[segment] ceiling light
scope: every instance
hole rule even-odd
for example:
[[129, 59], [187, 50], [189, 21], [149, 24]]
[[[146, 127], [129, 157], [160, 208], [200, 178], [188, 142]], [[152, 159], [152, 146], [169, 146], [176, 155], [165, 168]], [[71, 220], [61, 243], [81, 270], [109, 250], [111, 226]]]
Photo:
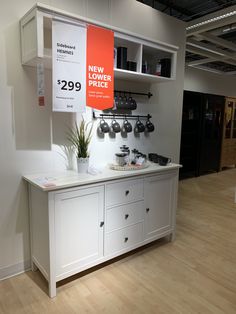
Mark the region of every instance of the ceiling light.
[[195, 24], [187, 27], [186, 30], [190, 30], [206, 24], [211, 23], [216, 21], [221, 20], [225, 18], [230, 17], [236, 14], [236, 10], [233, 11], [225, 14], [224, 14], [220, 16], [215, 17]]

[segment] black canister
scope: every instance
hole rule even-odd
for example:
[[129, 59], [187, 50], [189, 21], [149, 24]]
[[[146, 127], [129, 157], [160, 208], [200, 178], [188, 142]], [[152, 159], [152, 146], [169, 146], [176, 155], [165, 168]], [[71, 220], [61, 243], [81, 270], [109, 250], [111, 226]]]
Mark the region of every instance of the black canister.
[[117, 68], [123, 69], [127, 69], [127, 48], [125, 47], [118, 47], [117, 50]]
[[131, 71], [135, 71], [136, 73], [137, 67], [137, 63], [132, 61], [127, 61], [127, 70]]
[[169, 58], [163, 58], [165, 59], [161, 59], [160, 64], [161, 62], [161, 76], [170, 78], [171, 76], [171, 59]]

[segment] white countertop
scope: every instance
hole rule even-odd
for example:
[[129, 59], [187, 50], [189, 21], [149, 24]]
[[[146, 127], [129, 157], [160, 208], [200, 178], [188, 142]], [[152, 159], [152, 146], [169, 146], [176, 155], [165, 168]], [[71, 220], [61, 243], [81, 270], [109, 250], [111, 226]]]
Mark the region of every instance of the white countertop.
[[132, 177], [144, 174], [158, 173], [180, 168], [182, 166], [178, 164], [171, 163], [165, 166], [161, 166], [157, 164], [153, 163], [149, 163], [148, 167], [143, 169], [127, 171], [121, 171], [113, 170], [106, 168], [100, 173], [95, 175], [89, 174], [82, 174], [75, 171], [50, 172], [46, 173], [39, 173], [24, 175], [23, 178], [31, 184], [35, 186], [43, 191], [54, 191], [59, 189], [73, 187], [101, 182], [108, 181], [125, 178]]

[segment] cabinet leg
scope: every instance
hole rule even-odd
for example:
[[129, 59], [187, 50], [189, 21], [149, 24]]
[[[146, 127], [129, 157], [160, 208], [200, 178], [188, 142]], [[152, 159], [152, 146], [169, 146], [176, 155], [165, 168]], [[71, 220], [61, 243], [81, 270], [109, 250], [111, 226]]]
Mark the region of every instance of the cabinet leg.
[[52, 298], [56, 297], [56, 283], [55, 281], [51, 282], [53, 281], [49, 281], [49, 297]]
[[171, 232], [173, 233], [169, 234], [169, 241], [172, 242], [174, 241], [176, 237], [175, 232]]

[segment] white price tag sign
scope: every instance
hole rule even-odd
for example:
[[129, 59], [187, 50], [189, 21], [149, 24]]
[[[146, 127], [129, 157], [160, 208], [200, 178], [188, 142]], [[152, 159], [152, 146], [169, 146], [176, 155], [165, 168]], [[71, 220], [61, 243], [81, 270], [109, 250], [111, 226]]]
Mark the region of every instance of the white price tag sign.
[[53, 111], [70, 112], [84, 112], [86, 105], [86, 28], [79, 25], [70, 24], [57, 20], [53, 20], [52, 25], [52, 52], [53, 60], [52, 64], [53, 80]]

